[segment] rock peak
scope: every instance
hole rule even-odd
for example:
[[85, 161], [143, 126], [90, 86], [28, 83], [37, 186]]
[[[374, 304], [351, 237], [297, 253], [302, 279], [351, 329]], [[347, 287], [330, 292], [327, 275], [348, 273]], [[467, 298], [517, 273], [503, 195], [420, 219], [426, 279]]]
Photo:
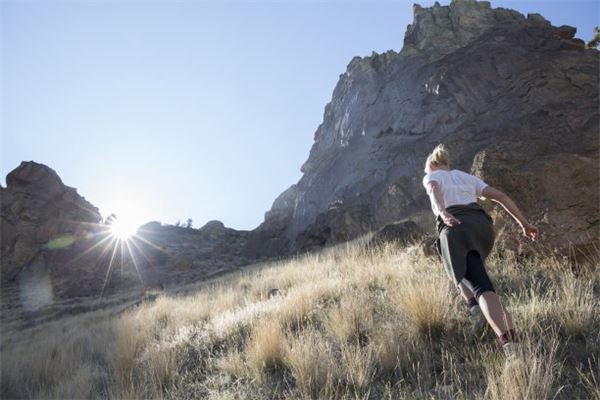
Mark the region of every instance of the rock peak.
[[202, 231], [217, 230], [221, 230], [225, 229], [225, 227], [224, 223], [218, 220], [210, 220], [198, 230]]
[[63, 185], [62, 181], [56, 172], [51, 168], [43, 164], [32, 161], [22, 161], [19, 166], [9, 173], [6, 177], [7, 188], [12, 189], [20, 187], [26, 187], [31, 185], [54, 186], [61, 186]]
[[415, 3], [413, 7], [414, 19], [412, 24], [408, 25], [404, 40], [403, 55], [418, 54], [425, 54], [441, 56], [466, 45], [479, 36], [489, 30], [500, 28], [504, 29], [519, 28], [526, 24], [549, 25], [548, 21], [536, 16], [526, 18], [520, 13], [514, 10], [501, 8], [492, 8], [490, 1], [462, 0], [452, 0], [450, 4], [442, 7], [438, 1], [431, 7], [424, 8]]

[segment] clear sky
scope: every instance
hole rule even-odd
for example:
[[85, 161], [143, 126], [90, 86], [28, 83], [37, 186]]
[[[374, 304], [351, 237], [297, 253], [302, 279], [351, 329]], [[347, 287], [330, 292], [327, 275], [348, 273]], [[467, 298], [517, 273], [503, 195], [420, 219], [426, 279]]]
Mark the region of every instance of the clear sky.
[[[406, 27], [412, 20], [412, 1], [327, 2], [307, 1], [288, 2], [112, 1], [1, 1], [1, 181], [5, 186], [5, 176], [23, 160], [41, 162], [56, 170], [66, 184], [77, 188], [79, 193], [98, 207], [105, 217], [110, 211], [142, 223], [153, 219], [168, 223], [193, 218], [195, 228], [215, 218], [236, 229], [252, 229], [259, 225], [276, 196], [301, 177], [300, 166], [307, 159], [314, 135], [338, 79], [352, 58], [401, 48]], [[539, 12], [556, 25], [568, 24], [578, 27], [578, 37], [588, 41], [600, 15], [599, 1], [492, 1], [492, 6], [513, 8], [523, 13]], [[431, 6], [434, 1], [416, 1], [423, 6]]]

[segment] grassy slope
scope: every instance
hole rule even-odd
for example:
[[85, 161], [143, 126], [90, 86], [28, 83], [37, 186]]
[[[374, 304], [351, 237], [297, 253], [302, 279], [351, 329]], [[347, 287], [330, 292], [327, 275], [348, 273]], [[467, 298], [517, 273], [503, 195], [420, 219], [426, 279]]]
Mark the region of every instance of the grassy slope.
[[[423, 257], [416, 248], [401, 249], [393, 245], [370, 249], [359, 241], [228, 277], [187, 296], [161, 296], [155, 302], [143, 304], [116, 316], [99, 311], [44, 325], [43, 329], [31, 330], [17, 341], [3, 343], [1, 397], [107, 398], [302, 398], [487, 398], [491, 399], [600, 398], [600, 318], [599, 314], [600, 270], [595, 266], [574, 266], [567, 261], [549, 257], [517, 262], [492, 255], [487, 263], [498, 292], [505, 300], [524, 339], [528, 357], [506, 369], [502, 354], [490, 329], [480, 338], [473, 337], [465, 304], [455, 292], [436, 258]], [[267, 296], [271, 288], [279, 288], [279, 295]]]

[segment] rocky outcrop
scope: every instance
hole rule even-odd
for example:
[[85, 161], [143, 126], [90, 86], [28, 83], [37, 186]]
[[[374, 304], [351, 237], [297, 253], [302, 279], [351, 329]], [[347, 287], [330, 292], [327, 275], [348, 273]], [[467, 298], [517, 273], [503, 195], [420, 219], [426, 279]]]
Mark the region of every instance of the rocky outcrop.
[[387, 242], [396, 242], [401, 245], [405, 246], [423, 239], [423, 232], [415, 222], [410, 220], [408, 221], [393, 223], [385, 226], [375, 233], [371, 239], [370, 244], [376, 245]]
[[54, 248], [71, 246], [78, 241], [85, 240], [86, 236], [92, 234], [95, 230], [89, 229], [102, 220], [97, 208], [76, 193], [75, 189], [64, 185], [55, 171], [44, 165], [32, 162], [23, 162], [6, 177], [7, 188], [0, 188], [1, 220], [1, 274], [3, 280], [13, 280], [28, 265], [37, 260], [36, 265], [39, 265]]
[[0, 188], [2, 228], [0, 273], [1, 277], [3, 304], [18, 303], [25, 312], [34, 312], [66, 299], [85, 296], [98, 297], [128, 289], [163, 288], [213, 276], [234, 270], [251, 262], [242, 253], [250, 232], [226, 228], [221, 221], [210, 221], [200, 229], [166, 226], [158, 222], [150, 222], [140, 228], [135, 236], [126, 241], [121, 241], [111, 233], [109, 224], [103, 221], [98, 209], [79, 195], [75, 189], [64, 185], [55, 171], [45, 165], [32, 162], [24, 162], [7, 176], [7, 188]]
[[196, 229], [164, 225], [157, 222], [151, 222], [139, 228], [136, 235], [130, 239], [138, 254], [142, 254], [147, 265], [161, 273], [159, 281], [161, 286], [177, 283], [181, 281], [203, 279], [234, 270], [243, 265], [247, 264], [251, 261], [243, 252], [249, 236], [249, 231], [239, 231], [225, 227], [223, 223], [215, 220], [207, 222], [202, 228]]
[[243, 251], [247, 255], [252, 258], [271, 257], [283, 256], [287, 254], [287, 250], [290, 246], [290, 242], [286, 235], [286, 231], [292, 219], [297, 195], [297, 186], [294, 184], [287, 189], [275, 199], [270, 210], [265, 213], [265, 221], [254, 230], [253, 230]]
[[543, 239], [539, 244], [516, 239], [521, 235], [520, 228], [513, 222], [511, 217], [500, 207], [494, 207], [489, 201], [482, 203], [494, 220], [501, 252], [504, 249], [516, 250], [519, 254], [537, 252], [560, 251], [565, 254], [573, 254], [583, 256], [597, 252], [598, 246], [600, 214], [598, 208], [600, 203], [598, 179], [599, 160], [594, 154], [588, 155], [573, 153], [558, 153], [532, 156], [525, 152], [515, 152], [511, 143], [499, 143], [482, 151], [475, 156], [472, 172], [481, 177], [490, 185], [503, 188], [509, 193], [518, 193], [519, 206], [527, 211], [527, 217], [536, 223], [543, 234]]
[[[570, 243], [585, 247], [598, 242], [598, 131], [599, 52], [584, 46], [582, 40], [574, 39], [575, 27], [554, 27], [539, 14], [522, 15], [516, 11], [491, 7], [489, 2], [454, 0], [449, 6], [414, 7], [414, 22], [408, 27], [402, 50], [352, 59], [336, 86], [330, 103], [325, 106], [323, 121], [316, 130], [310, 154], [301, 169], [303, 176], [294, 188], [295, 199], [286, 201], [285, 219], [266, 219], [260, 228], [260, 237], [280, 237], [283, 231], [287, 240], [271, 240], [272, 252], [294, 253], [349, 239], [400, 220], [411, 219], [424, 230], [433, 231], [434, 221], [426, 194], [421, 185], [425, 158], [435, 145], [442, 142], [450, 149], [452, 168], [475, 172], [511, 195], [529, 218], [543, 230], [541, 243], [558, 251], [566, 251]], [[518, 235], [513, 237], [515, 226], [505, 223], [506, 214], [497, 207], [500, 248], [521, 249], [523, 244]], [[566, 199], [566, 192], [577, 193], [578, 201]]]

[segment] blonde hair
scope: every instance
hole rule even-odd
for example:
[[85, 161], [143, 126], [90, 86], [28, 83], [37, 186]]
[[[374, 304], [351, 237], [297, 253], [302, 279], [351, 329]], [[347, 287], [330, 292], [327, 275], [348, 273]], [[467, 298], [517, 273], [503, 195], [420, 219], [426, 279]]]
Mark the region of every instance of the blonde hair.
[[425, 165], [425, 170], [426, 172], [430, 164], [431, 165], [437, 167], [443, 166], [449, 168], [449, 156], [448, 152], [443, 144], [438, 144], [427, 158]]

